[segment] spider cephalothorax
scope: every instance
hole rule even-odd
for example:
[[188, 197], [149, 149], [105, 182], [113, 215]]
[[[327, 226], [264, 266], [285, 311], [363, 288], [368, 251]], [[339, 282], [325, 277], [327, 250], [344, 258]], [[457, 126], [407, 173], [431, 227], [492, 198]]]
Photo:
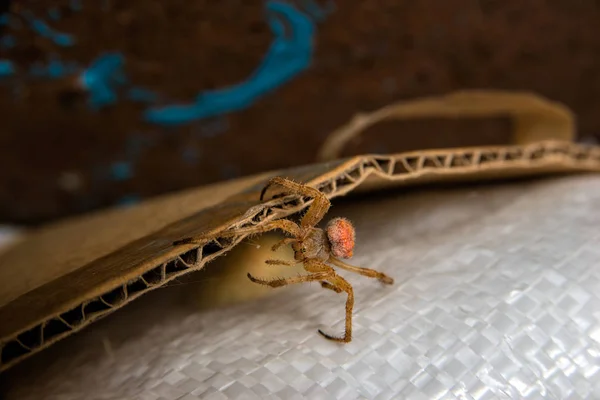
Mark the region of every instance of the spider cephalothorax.
[[273, 185], [282, 186], [288, 194], [294, 194], [314, 198], [312, 203], [298, 224], [288, 219], [274, 220], [257, 227], [238, 229], [234, 231], [235, 235], [261, 233], [278, 229], [290, 235], [273, 246], [272, 251], [276, 250], [283, 245], [290, 244], [294, 252], [294, 261], [290, 261], [270, 259], [265, 262], [271, 265], [284, 265], [291, 266], [302, 263], [308, 274], [294, 277], [269, 280], [260, 279], [248, 274], [249, 279], [256, 283], [273, 287], [279, 287], [291, 284], [306, 282], [319, 281], [323, 287], [339, 293], [347, 292], [345, 327], [345, 333], [343, 337], [334, 337], [319, 330], [319, 333], [328, 339], [343, 342], [350, 342], [352, 337], [352, 313], [354, 302], [354, 296], [351, 284], [337, 273], [331, 265], [366, 276], [379, 279], [384, 284], [393, 284], [393, 279], [382, 273], [371, 269], [353, 266], [344, 263], [340, 258], [352, 258], [355, 244], [355, 230], [351, 222], [344, 218], [333, 218], [324, 229], [316, 227], [330, 208], [330, 202], [324, 194], [315, 188], [280, 177], [275, 177], [270, 180], [261, 193], [260, 199], [262, 200], [267, 189]]

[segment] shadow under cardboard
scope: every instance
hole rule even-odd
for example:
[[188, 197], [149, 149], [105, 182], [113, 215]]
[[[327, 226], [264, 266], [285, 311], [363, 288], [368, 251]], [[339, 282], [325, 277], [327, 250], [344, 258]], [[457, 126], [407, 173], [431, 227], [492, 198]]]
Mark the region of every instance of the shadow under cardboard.
[[[132, 343], [139, 339], [140, 332], [148, 332], [172, 324], [181, 324], [185, 319], [204, 313], [207, 327], [212, 319], [219, 318], [219, 311], [238, 307], [241, 313], [245, 315], [244, 308], [249, 306], [243, 302], [260, 301], [262, 297], [285, 296], [284, 292], [259, 286], [249, 281], [247, 277], [248, 270], [260, 277], [275, 273], [279, 276], [287, 276], [300, 268], [291, 269], [287, 267], [283, 270], [276, 267], [264, 267], [264, 261], [258, 263], [257, 258], [263, 260], [272, 254], [270, 248], [282, 235], [272, 233], [256, 238], [247, 239], [229, 253], [210, 262], [201, 270], [193, 272], [177, 280], [150, 292], [123, 308], [95, 322], [93, 326], [57, 342], [44, 351], [25, 360], [0, 376], [0, 396], [23, 379], [34, 380], [44, 376], [44, 370], [59, 368], [59, 364], [74, 365], [109, 359], [122, 347]], [[82, 346], [93, 349], [82, 356], [72, 353], [71, 348], [81, 348]], [[276, 258], [289, 259], [292, 253], [281, 248], [276, 254]], [[299, 319], [307, 316], [283, 314], [276, 318]], [[268, 313], [268, 307], [263, 312]]]

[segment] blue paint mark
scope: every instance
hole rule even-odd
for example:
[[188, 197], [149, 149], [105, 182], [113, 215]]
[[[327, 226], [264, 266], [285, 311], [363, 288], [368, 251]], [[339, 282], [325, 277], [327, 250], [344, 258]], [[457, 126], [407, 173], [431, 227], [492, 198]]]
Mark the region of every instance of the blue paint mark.
[[140, 202], [141, 201], [141, 197], [135, 194], [129, 194], [131, 195], [126, 195], [117, 200], [117, 204], [120, 206], [128, 207], [136, 204]]
[[111, 167], [111, 177], [116, 181], [124, 181], [133, 178], [133, 171], [131, 165], [127, 162], [116, 162]]
[[141, 88], [133, 88], [128, 91], [128, 96], [132, 101], [152, 103], [152, 102], [156, 102], [158, 98], [157, 94], [149, 90]]
[[0, 15], [0, 26], [4, 26], [9, 24], [10, 19], [8, 14], [3, 14], [5, 15]]
[[10, 35], [6, 35], [0, 38], [0, 45], [4, 48], [13, 48], [16, 44], [16, 39], [12, 36]]
[[[290, 80], [309, 67], [312, 58], [314, 37], [316, 29], [314, 19], [324, 19], [333, 9], [333, 2], [329, 1], [327, 9], [323, 8], [314, 0], [301, 0], [306, 15], [290, 4], [272, 0], [265, 4], [269, 24], [274, 37], [273, 41], [262, 61], [246, 81], [223, 89], [200, 92], [193, 103], [150, 108], [143, 114], [146, 121], [166, 126], [178, 125], [208, 118], [208, 123], [193, 128], [203, 137], [211, 137], [228, 130], [227, 122], [222, 115], [244, 109]], [[31, 67], [31, 74], [40, 77], [60, 78], [72, 74], [79, 73], [79, 81], [83, 89], [89, 92], [88, 104], [94, 111], [118, 101], [121, 87], [128, 84], [124, 69], [125, 57], [119, 53], [107, 53], [96, 58], [85, 70], [75, 64], [53, 60], [46, 66], [38, 64]], [[75, 42], [71, 35], [56, 32], [41, 20], [35, 19], [31, 13], [23, 15], [36, 32], [62, 46], [72, 46]], [[158, 94], [142, 87], [133, 87], [129, 86], [124, 93], [131, 101], [155, 104], [162, 100]], [[7, 76], [15, 72], [10, 62], [0, 65], [0, 76]], [[50, 18], [58, 20], [61, 16], [60, 9], [55, 7], [47, 11]], [[83, 6], [81, 0], [70, 0], [70, 7], [74, 10], [80, 10]], [[6, 46], [14, 45], [14, 37], [3, 37], [0, 43]], [[5, 15], [0, 18], [0, 24], [12, 24], [14, 20]], [[108, 2], [104, 0], [101, 6], [108, 7]]]
[[90, 93], [89, 104], [94, 109], [98, 109], [104, 106], [115, 103], [117, 99], [117, 95], [116, 88], [126, 83], [126, 78], [123, 71], [124, 59], [124, 55], [117, 53], [109, 53], [99, 57], [85, 70], [81, 73], [80, 78], [81, 85]]
[[48, 14], [50, 18], [51, 19], [55, 21], [61, 18], [61, 14], [59, 9], [55, 7], [48, 10]]
[[75, 41], [72, 35], [61, 33], [55, 31], [51, 28], [43, 21], [38, 19], [34, 19], [29, 13], [23, 15], [28, 19], [30, 23], [32, 28], [41, 36], [51, 40], [55, 43], [60, 46], [66, 47], [74, 45]]
[[47, 65], [43, 65], [39, 63], [34, 64], [30, 69], [30, 75], [37, 77], [47, 77], [55, 79], [63, 78], [63, 77], [74, 74], [78, 71], [79, 67], [74, 63], [65, 63], [61, 61], [54, 57]]
[[[309, 66], [313, 49], [313, 41], [315, 29], [314, 22], [290, 4], [271, 1], [265, 4], [270, 17], [269, 24], [275, 38], [262, 62], [246, 82], [219, 90], [202, 92], [198, 95], [195, 103], [186, 105], [178, 105], [156, 108], [146, 111], [144, 116], [147, 121], [161, 125], [178, 125], [247, 108], [260, 98], [290, 80]], [[291, 30], [291, 35], [286, 38], [286, 22]]]
[[6, 60], [0, 59], [0, 77], [6, 77], [11, 75], [15, 73], [15, 70], [14, 65], [11, 60]]

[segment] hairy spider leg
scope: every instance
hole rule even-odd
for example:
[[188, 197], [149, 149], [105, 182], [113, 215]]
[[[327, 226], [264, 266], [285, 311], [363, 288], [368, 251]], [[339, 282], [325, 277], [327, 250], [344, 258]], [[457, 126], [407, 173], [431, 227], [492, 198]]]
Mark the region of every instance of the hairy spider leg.
[[[288, 220], [282, 219], [280, 220], [270, 221], [260, 226], [256, 226], [247, 228], [243, 228], [227, 231], [220, 233], [220, 236], [224, 237], [231, 236], [236, 236], [242, 234], [257, 234], [279, 229], [291, 235], [296, 236], [301, 235], [301, 229], [295, 222]], [[173, 242], [174, 245], [185, 244], [201, 244], [205, 242], [204, 238], [195, 238], [189, 237]]]
[[289, 261], [274, 259], [268, 259], [264, 261], [266, 262], [265, 263], [269, 265], [275, 265], [294, 266], [300, 263], [297, 261]]
[[295, 237], [299, 237], [302, 233], [301, 229], [297, 224], [290, 220], [284, 219], [270, 221], [262, 225], [252, 227], [236, 229], [228, 232], [223, 233], [222, 236], [236, 236], [240, 234], [257, 234], [279, 229]]
[[334, 257], [330, 257], [328, 261], [334, 265], [340, 268], [365, 276], [378, 279], [381, 282], [385, 284], [394, 284], [394, 279], [378, 271], [372, 269], [360, 267], [349, 265]]
[[347, 292], [345, 323], [345, 333], [343, 337], [338, 337], [327, 334], [320, 330], [319, 333], [326, 338], [330, 340], [347, 343], [351, 341], [352, 333], [352, 312], [354, 304], [354, 296], [353, 289], [350, 283], [336, 273], [332, 267], [319, 260], [307, 260], [304, 264], [305, 270], [314, 274], [318, 273], [318, 271], [323, 271], [329, 274], [329, 278], [321, 280], [321, 286], [327, 289], [334, 290], [336, 293]]
[[322, 193], [316, 189], [311, 188], [309, 189], [314, 189], [317, 194], [315, 195], [314, 200], [302, 218], [300, 224], [301, 227], [314, 227], [321, 221], [328, 211], [331, 205], [329, 199]]
[[344, 336], [340, 337], [330, 335], [319, 329], [318, 332], [327, 339], [339, 342], [347, 343], [352, 340], [352, 315], [354, 303], [354, 296], [353, 289], [350, 283], [340, 276], [336, 274], [327, 280], [332, 283], [325, 286], [322, 281], [322, 286], [340, 293], [343, 291], [347, 293], [347, 298], [345, 308], [345, 329]]
[[255, 277], [249, 273], [247, 275], [252, 282], [268, 286], [275, 288], [284, 286], [288, 285], [314, 281], [318, 281], [329, 278], [331, 274], [330, 272], [319, 272], [313, 274], [297, 276], [293, 277], [283, 278], [268, 280], [261, 279]]
[[298, 241], [298, 239], [294, 238], [287, 238], [283, 239], [274, 245], [272, 246], [271, 250], [273, 251], [277, 251], [281, 246], [293, 243]]
[[328, 198], [321, 192], [317, 189], [309, 186], [300, 184], [280, 177], [273, 177], [262, 190], [260, 199], [262, 200], [268, 188], [273, 185], [279, 185], [288, 190], [293, 194], [300, 194], [304, 196], [312, 197], [314, 200], [302, 218], [300, 225], [302, 227], [314, 227], [320, 222], [330, 208], [331, 204]]

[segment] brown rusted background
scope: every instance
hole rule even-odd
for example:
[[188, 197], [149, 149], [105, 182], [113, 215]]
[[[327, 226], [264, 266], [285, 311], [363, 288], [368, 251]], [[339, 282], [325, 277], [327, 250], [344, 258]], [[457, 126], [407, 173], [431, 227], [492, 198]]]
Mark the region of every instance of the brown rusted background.
[[[23, 72], [37, 61], [47, 63], [53, 56], [87, 65], [106, 50], [124, 54], [127, 79], [175, 100], [190, 101], [202, 90], [216, 89], [244, 81], [256, 69], [274, 37], [264, 15], [265, 2], [156, 0], [79, 2], [77, 8], [68, 0], [55, 3], [61, 18], [48, 19], [50, 8], [33, 1], [12, 1], [8, 13], [22, 23], [2, 26], [2, 34], [12, 36], [15, 45], [1, 47], [0, 58], [14, 63], [17, 73], [0, 78], [0, 111], [3, 119], [0, 134], [0, 221], [33, 224], [116, 204], [129, 204], [153, 195], [266, 170], [312, 162], [327, 133], [345, 123], [356, 111], [371, 110], [401, 99], [467, 88], [486, 88], [531, 90], [572, 107], [578, 116], [580, 136], [587, 139], [600, 132], [600, 24], [600, 3], [592, 0], [455, 0], [337, 1], [333, 10], [316, 25], [313, 54], [310, 67], [245, 109], [176, 128], [160, 128], [139, 118], [144, 105], [124, 98], [95, 112], [86, 106], [87, 94], [77, 86], [76, 75], [70, 73], [57, 79], [31, 79]], [[394, 152], [419, 148], [504, 143], [508, 129], [502, 120], [483, 121], [420, 121], [382, 124], [346, 148], [345, 155], [367, 152]], [[23, 22], [24, 12], [43, 19], [55, 30], [73, 35], [77, 43], [69, 47], [59, 46], [36, 33]]]

